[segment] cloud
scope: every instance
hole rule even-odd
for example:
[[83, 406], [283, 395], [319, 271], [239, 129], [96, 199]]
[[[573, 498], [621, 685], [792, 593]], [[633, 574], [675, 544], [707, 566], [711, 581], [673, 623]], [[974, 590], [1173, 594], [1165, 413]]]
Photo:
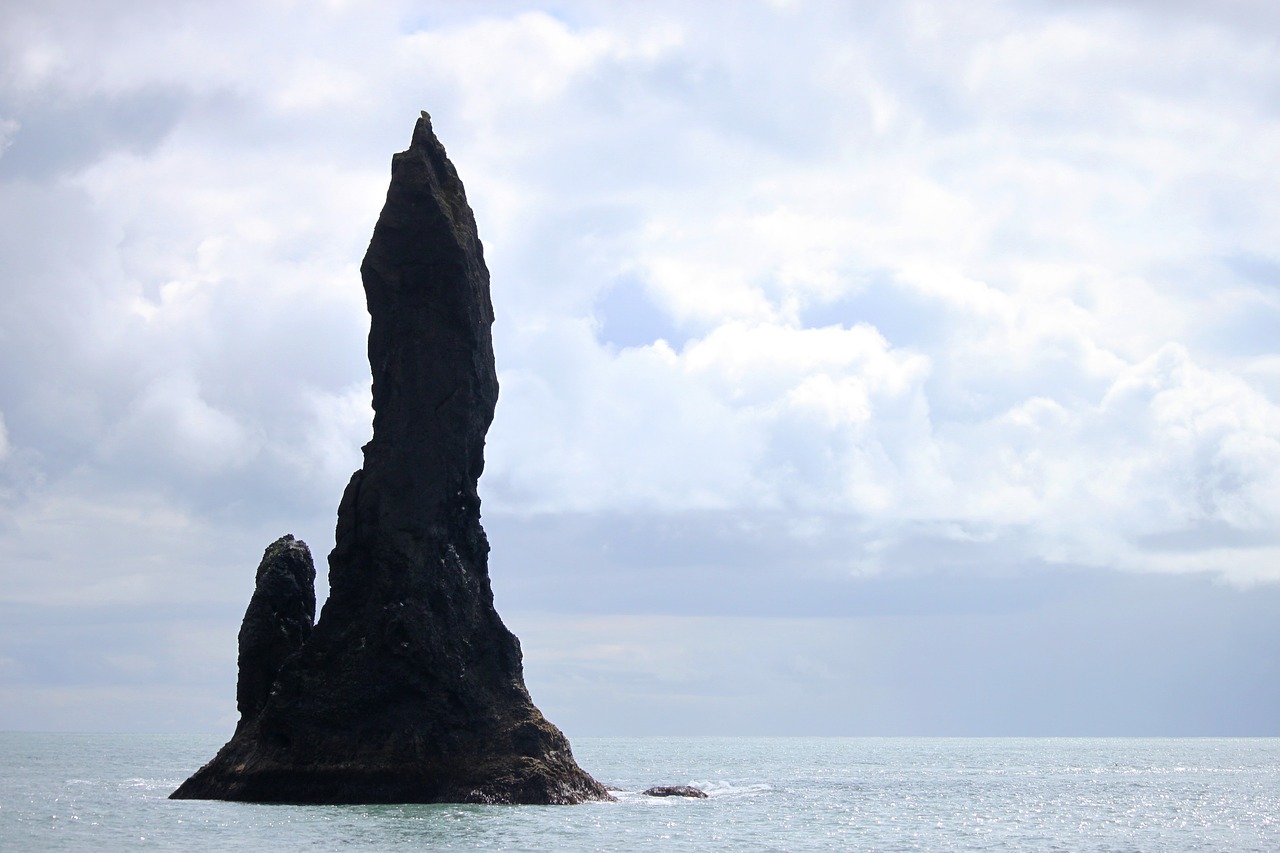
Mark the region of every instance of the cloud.
[[180, 468], [196, 473], [220, 470], [249, 463], [255, 454], [254, 438], [243, 426], [225, 412], [211, 406], [203, 399], [198, 388], [190, 377], [170, 374], [147, 386], [105, 444], [105, 452], [110, 456], [168, 458]]
[[177, 122], [185, 93], [157, 89], [127, 93], [119, 96], [97, 95], [67, 101], [59, 100], [45, 106], [37, 106], [24, 110], [22, 122], [11, 121], [4, 152], [0, 160], [0, 176], [20, 176], [37, 181], [78, 171], [116, 150], [144, 156], [154, 149]]
[[[0, 320], [1, 583], [10, 602], [51, 607], [70, 626], [100, 603], [238, 601], [264, 544], [290, 531], [328, 552], [337, 500], [369, 434], [366, 322], [357, 267], [385, 191], [390, 153], [404, 147], [416, 111], [426, 107], [467, 185], [492, 272], [501, 394], [481, 485], [500, 601], [581, 615], [628, 601], [635, 618], [716, 618], [698, 631], [737, 630], [731, 620], [797, 620], [796, 673], [862, 675], [812, 651], [844, 630], [798, 623], [856, 612], [866, 579], [916, 580], [963, 599], [952, 579], [1020, 581], [1091, 569], [1162, 583], [1200, 572], [1258, 594], [1275, 586], [1280, 388], [1277, 226], [1274, 12], [1265, 4], [987, 3], [531, 5], [487, 4], [9, 4], [0, 17], [0, 253], [5, 258]], [[123, 678], [153, 672], [134, 640], [111, 652]], [[514, 551], [537, 566], [528, 578], [505, 562]], [[537, 577], [574, 593], [551, 597]]]
[[[1179, 737], [1204, 730], [1205, 719], [1217, 720], [1218, 731], [1244, 733], [1268, 729], [1262, 708], [1275, 708], [1274, 661], [1257, 651], [1273, 633], [1268, 621], [1276, 587], [1251, 596], [1194, 579], [1164, 578], [1152, 582], [1118, 576], [1050, 575], [1012, 585], [979, 585], [966, 596], [960, 583], [930, 597], [930, 584], [864, 583], [858, 593], [874, 600], [874, 612], [804, 619], [776, 616], [615, 616], [599, 618], [530, 613], [508, 619], [525, 642], [527, 680], [534, 694], [556, 698], [543, 709], [572, 735], [605, 734], [619, 718], [634, 720], [635, 731], [651, 735], [902, 734], [1035, 736], [1155, 733]], [[958, 608], [949, 599], [958, 593], [972, 609]]]

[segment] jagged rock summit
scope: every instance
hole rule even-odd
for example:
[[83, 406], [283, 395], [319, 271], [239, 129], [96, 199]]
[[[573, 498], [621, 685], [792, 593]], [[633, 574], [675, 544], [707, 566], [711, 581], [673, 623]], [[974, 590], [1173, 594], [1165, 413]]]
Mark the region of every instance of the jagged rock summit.
[[329, 556], [331, 593], [313, 629], [314, 594], [299, 555], [306, 547], [287, 536], [268, 548], [240, 638], [239, 725], [224, 748], [171, 795], [175, 798], [301, 803], [409, 803], [454, 802], [565, 804], [612, 798], [605, 788], [577, 766], [566, 738], [534, 706], [524, 685], [520, 644], [494, 611], [477, 485], [498, 389], [490, 331], [493, 317], [487, 268], [463, 186], [423, 112], [408, 150], [394, 155], [390, 188], [361, 269], [371, 321], [368, 349], [373, 378], [374, 429], [360, 470], [353, 475], [339, 505], [335, 548]]

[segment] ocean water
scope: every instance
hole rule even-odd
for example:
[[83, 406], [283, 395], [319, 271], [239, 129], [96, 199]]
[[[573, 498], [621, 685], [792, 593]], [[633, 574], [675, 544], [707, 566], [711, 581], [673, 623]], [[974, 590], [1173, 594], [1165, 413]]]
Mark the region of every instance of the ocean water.
[[578, 762], [604, 782], [634, 792], [654, 784], [694, 784], [712, 795], [706, 801], [619, 793], [619, 802], [567, 807], [457, 806], [277, 806], [166, 800], [169, 791], [216, 752], [223, 739], [205, 736], [0, 733], [0, 850], [5, 851], [296, 851], [508, 850], [513, 851], [810, 850], [1280, 851], [1280, 739], [578, 738], [573, 743]]

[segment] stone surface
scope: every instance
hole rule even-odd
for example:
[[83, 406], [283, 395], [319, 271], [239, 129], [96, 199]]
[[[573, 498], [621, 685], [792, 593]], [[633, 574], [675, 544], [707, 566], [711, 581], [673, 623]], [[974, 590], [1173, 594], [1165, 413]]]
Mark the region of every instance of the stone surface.
[[499, 394], [490, 333], [493, 318], [487, 267], [462, 185], [423, 112], [408, 150], [393, 156], [391, 186], [361, 269], [371, 321], [369, 347], [375, 416], [373, 435], [339, 505], [335, 548], [329, 556], [331, 594], [310, 636], [281, 666], [258, 712], [265, 662], [249, 673], [242, 709], [247, 715], [218, 755], [176, 791], [172, 797], [296, 803], [446, 802], [563, 803], [611, 799], [606, 789], [577, 766], [566, 738], [535, 708], [524, 686], [520, 646], [494, 611], [476, 482], [482, 473], [484, 441]]
[[641, 793], [645, 795], [656, 797], [672, 797], [670, 796], [693, 798], [708, 798], [707, 794], [699, 789], [691, 786], [656, 786], [647, 789]]
[[288, 534], [267, 547], [256, 574], [255, 589], [245, 614], [239, 634], [237, 701], [241, 726], [261, 713], [284, 662], [300, 650], [312, 631], [316, 605], [314, 588], [315, 570], [310, 550], [305, 543]]

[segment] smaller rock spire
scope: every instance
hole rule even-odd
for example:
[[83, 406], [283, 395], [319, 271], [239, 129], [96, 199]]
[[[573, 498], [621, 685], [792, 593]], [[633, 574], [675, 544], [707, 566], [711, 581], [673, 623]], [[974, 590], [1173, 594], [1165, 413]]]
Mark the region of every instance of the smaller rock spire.
[[368, 349], [372, 377], [373, 435], [339, 505], [334, 548], [329, 557], [330, 596], [313, 628], [312, 568], [304, 547], [287, 536], [267, 550], [241, 636], [240, 725], [219, 754], [175, 791], [172, 797], [296, 803], [420, 803], [443, 802], [566, 804], [612, 799], [607, 790], [576, 764], [567, 738], [534, 707], [524, 684], [520, 645], [495, 612], [487, 564], [490, 544], [481, 525], [478, 487], [486, 435], [499, 391], [491, 335], [494, 316], [483, 250], [462, 183], [424, 113], [415, 127], [410, 148], [393, 156], [388, 194], [360, 270], [370, 317]]
[[314, 587], [315, 571], [311, 554], [306, 543], [286, 534], [268, 546], [257, 569], [255, 588], [239, 632], [237, 700], [241, 726], [258, 715], [265, 705], [283, 663], [300, 650], [312, 631], [316, 606]]

